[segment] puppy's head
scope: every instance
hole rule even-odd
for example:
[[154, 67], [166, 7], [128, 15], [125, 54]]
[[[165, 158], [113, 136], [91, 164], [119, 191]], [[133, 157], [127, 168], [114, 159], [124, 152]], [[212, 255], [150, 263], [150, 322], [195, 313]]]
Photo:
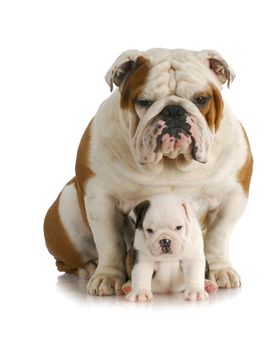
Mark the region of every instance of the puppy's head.
[[136, 225], [135, 239], [134, 244], [135, 249], [144, 251], [150, 255], [162, 258], [181, 255], [189, 243], [189, 234], [194, 217], [188, 205], [182, 202], [180, 198], [174, 195], [158, 195], [150, 198], [138, 204], [130, 214]]

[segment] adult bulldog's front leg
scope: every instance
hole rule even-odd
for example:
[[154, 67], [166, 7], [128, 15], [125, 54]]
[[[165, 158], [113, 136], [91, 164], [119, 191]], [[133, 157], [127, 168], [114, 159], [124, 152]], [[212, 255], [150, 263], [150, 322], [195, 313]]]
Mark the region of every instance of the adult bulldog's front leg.
[[92, 195], [86, 196], [85, 199], [85, 205], [89, 223], [92, 229], [96, 246], [98, 253], [98, 265], [96, 271], [87, 284], [87, 290], [90, 294], [102, 296], [115, 294], [120, 296], [122, 293], [122, 286], [125, 281], [125, 268], [124, 264], [126, 251], [125, 243], [122, 232], [124, 216], [116, 207], [115, 199], [103, 190], [99, 189], [92, 185]]
[[236, 223], [241, 216], [247, 203], [247, 197], [242, 191], [229, 193], [221, 204], [219, 209], [215, 218], [210, 223], [210, 218], [208, 218], [209, 224], [208, 222], [207, 233], [204, 241], [206, 257], [210, 268], [210, 279], [217, 283], [220, 288], [235, 288], [240, 286], [241, 282], [239, 274], [234, 270], [229, 260], [228, 242], [231, 233]]

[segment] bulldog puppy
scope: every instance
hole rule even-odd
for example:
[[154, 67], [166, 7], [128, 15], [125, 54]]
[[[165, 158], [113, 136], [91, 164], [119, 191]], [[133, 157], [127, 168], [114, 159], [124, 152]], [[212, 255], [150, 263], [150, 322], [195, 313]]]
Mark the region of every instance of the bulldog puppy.
[[[179, 197], [172, 194], [155, 195], [149, 199], [142, 202], [134, 209], [131, 215], [136, 227], [133, 248], [133, 258], [131, 276], [132, 281], [130, 286], [128, 282], [122, 287], [128, 301], [148, 301], [152, 299], [154, 293], [179, 292], [184, 291], [184, 296], [186, 300], [202, 300], [208, 298], [208, 294], [205, 290], [204, 278], [206, 261], [204, 252], [202, 232], [199, 223], [188, 204]], [[210, 291], [217, 290], [217, 286], [207, 280], [206, 287]], [[131, 292], [127, 293], [130, 288]]]
[[89, 293], [99, 295], [120, 294], [126, 277], [124, 262], [126, 253], [126, 246], [123, 235], [124, 218], [137, 204], [153, 195], [173, 192], [189, 198], [199, 209], [198, 217], [206, 234], [204, 238], [204, 247], [207, 260], [210, 266], [210, 277], [222, 288], [240, 287], [240, 277], [229, 260], [228, 243], [231, 232], [246, 207], [252, 170], [252, 155], [244, 129], [222, 98], [221, 91], [224, 82], [229, 86], [234, 77], [232, 69], [220, 54], [212, 50], [193, 51], [185, 50], [152, 49], [147, 51], [126, 51], [117, 58], [106, 75], [106, 80], [112, 90], [114, 84], [118, 87], [101, 105], [84, 133], [77, 153], [75, 177], [66, 184], [46, 215], [44, 225], [45, 239], [48, 250], [55, 257], [58, 270], [89, 278], [87, 289]]

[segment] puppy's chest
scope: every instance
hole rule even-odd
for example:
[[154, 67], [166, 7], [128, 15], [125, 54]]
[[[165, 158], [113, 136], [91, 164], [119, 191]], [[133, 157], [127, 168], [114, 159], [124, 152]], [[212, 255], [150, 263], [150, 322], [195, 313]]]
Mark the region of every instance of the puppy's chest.
[[181, 292], [184, 288], [184, 278], [183, 271], [180, 265], [182, 265], [178, 259], [177, 261], [165, 262], [159, 262], [155, 263], [153, 276], [152, 281], [152, 291], [156, 293], [175, 292]]

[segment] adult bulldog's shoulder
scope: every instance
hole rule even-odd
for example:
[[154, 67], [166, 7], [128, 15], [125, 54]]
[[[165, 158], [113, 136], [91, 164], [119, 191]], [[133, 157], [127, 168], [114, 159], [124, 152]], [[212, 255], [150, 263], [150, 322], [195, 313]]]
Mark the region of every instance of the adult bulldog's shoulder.
[[210, 154], [216, 159], [214, 172], [221, 172], [226, 181], [225, 184], [229, 183], [234, 187], [239, 186], [245, 194], [247, 196], [248, 196], [253, 167], [253, 158], [251, 149], [247, 134], [242, 124], [234, 115], [229, 106], [225, 103], [223, 118], [218, 133], [216, 133], [213, 146]]

